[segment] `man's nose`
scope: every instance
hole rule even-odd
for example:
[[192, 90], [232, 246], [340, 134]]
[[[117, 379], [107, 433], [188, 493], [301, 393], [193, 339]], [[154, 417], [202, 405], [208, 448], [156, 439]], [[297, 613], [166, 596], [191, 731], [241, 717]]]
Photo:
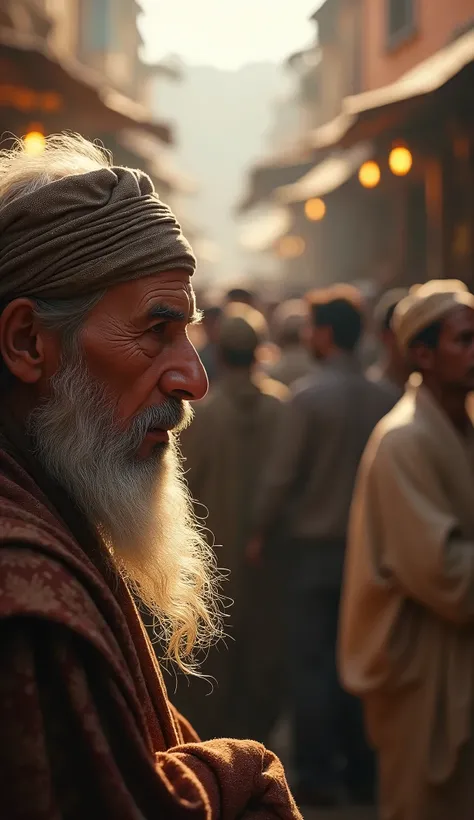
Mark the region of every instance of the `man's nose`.
[[160, 383], [161, 390], [164, 394], [181, 400], [192, 401], [199, 401], [207, 394], [209, 386], [207, 375], [202, 363], [194, 347], [189, 342], [185, 348], [173, 361], [163, 374]]

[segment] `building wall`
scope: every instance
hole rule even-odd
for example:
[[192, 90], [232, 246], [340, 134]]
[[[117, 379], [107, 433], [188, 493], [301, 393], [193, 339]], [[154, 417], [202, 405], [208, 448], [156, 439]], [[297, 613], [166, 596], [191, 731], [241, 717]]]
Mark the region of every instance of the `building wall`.
[[321, 56], [321, 61], [318, 67], [320, 91], [312, 123], [317, 127], [331, 120], [340, 113], [342, 101], [345, 97], [361, 91], [361, 39], [363, 28], [363, 0], [327, 0], [323, 7], [324, 19], [322, 26], [317, 13], [314, 18], [319, 25], [319, 49]]
[[129, 96], [135, 99], [140, 98], [141, 90], [139, 86], [139, 62], [138, 53], [141, 42], [137, 26], [137, 16], [138, 8], [135, 0], [114, 0], [110, 5], [111, 27], [111, 39], [106, 60], [106, 71], [114, 85]]
[[342, 91], [344, 96], [359, 93], [361, 89], [361, 67], [362, 45], [361, 41], [363, 29], [362, 25], [363, 5], [362, 0], [348, 0], [339, 7], [338, 31], [338, 40], [343, 66], [343, 84]]
[[111, 85], [133, 99], [142, 99], [145, 89], [138, 53], [141, 42], [137, 26], [137, 14], [139, 9], [135, 0], [44, 0], [54, 23], [50, 38], [51, 45], [60, 56], [72, 56], [106, 76]]
[[49, 40], [52, 47], [57, 54], [61, 57], [76, 56], [78, 45], [79, 11], [79, 0], [44, 0], [47, 10], [53, 21], [53, 25]]
[[[474, 24], [474, 0], [412, 0], [414, 8], [414, 27], [396, 42], [390, 44], [388, 36], [388, 8], [389, 0], [364, 0], [364, 40], [362, 78], [363, 90], [371, 90], [393, 82], [420, 62], [424, 60], [450, 42], [471, 20]], [[408, 0], [394, 0], [400, 4]]]

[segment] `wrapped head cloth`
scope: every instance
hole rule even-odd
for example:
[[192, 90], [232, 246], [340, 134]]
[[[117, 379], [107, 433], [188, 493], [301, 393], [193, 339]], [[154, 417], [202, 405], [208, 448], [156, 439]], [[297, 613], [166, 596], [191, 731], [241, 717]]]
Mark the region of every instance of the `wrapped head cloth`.
[[461, 306], [469, 307], [474, 310], [474, 297], [463, 283], [457, 280], [434, 280], [424, 284], [413, 287], [407, 297], [397, 304], [392, 321], [392, 327], [402, 349], [408, 350], [411, 342], [424, 330], [434, 323], [440, 320], [454, 309]]
[[0, 308], [17, 297], [70, 299], [94, 293], [119, 283], [173, 269], [181, 269], [192, 275], [196, 265], [190, 246], [184, 237], [173, 213], [159, 198], [149, 177], [140, 171], [119, 167], [110, 167], [61, 178], [0, 206]]

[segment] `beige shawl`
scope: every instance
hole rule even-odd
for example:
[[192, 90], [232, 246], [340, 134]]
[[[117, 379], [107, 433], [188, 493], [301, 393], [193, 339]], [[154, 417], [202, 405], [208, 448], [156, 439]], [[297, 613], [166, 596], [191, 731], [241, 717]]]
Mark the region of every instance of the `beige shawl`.
[[[340, 670], [345, 686], [370, 704], [380, 696], [393, 705], [409, 700], [421, 746], [422, 766], [429, 783], [443, 783], [453, 773], [461, 746], [470, 738], [472, 730], [472, 702], [474, 691], [474, 472], [469, 453], [469, 439], [463, 440], [425, 388], [412, 389], [376, 430], [364, 456], [354, 498], [342, 603], [339, 651]], [[372, 720], [369, 730], [377, 748], [386, 741], [385, 727]]]

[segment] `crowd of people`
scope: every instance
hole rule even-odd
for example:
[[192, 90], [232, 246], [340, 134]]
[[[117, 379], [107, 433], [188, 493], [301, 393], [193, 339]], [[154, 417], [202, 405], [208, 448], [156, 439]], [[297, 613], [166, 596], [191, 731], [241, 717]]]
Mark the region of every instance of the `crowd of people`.
[[[474, 298], [460, 282], [443, 281], [385, 293], [372, 311], [355, 288], [342, 284], [269, 309], [249, 296], [239, 305], [230, 293], [222, 306], [213, 306], [213, 317], [219, 316], [205, 350], [212, 344], [214, 368], [209, 395], [196, 408], [196, 420], [181, 440], [192, 495], [209, 514], [206, 522], [220, 564], [232, 570], [223, 590], [235, 602], [229, 611], [227, 650], [217, 645], [209, 654], [202, 669], [216, 681], [216, 689], [205, 697], [205, 680], [177, 690], [177, 700], [205, 737], [223, 729], [237, 736], [253, 736], [271, 745], [276, 722], [285, 714], [292, 729], [291, 775], [297, 801], [303, 806], [373, 803], [379, 790], [381, 818], [412, 820], [471, 816], [474, 804], [470, 775], [473, 680], [471, 676], [474, 555], [472, 539], [472, 427], [468, 412], [468, 395], [474, 388]], [[368, 330], [379, 338], [377, 361], [365, 364], [361, 355], [363, 334]], [[281, 353], [271, 364], [259, 352], [269, 340]]]
[[[304, 805], [330, 806], [342, 801], [369, 803], [375, 798], [374, 759], [365, 736], [360, 702], [341, 688], [336, 668], [336, 646], [342, 577], [350, 505], [359, 462], [372, 430], [400, 399], [405, 379], [389, 322], [401, 293], [387, 293], [375, 312], [375, 326], [382, 342], [380, 359], [366, 376], [358, 353], [368, 314], [359, 291], [347, 285], [311, 293], [269, 309], [250, 293], [230, 292], [220, 305], [211, 306], [211, 332], [203, 344], [203, 360], [213, 362], [210, 394], [195, 406], [195, 420], [180, 437], [187, 479], [221, 566], [231, 571], [221, 586], [229, 605], [226, 629], [228, 641], [211, 649], [201, 669], [212, 680], [179, 681], [174, 699], [205, 738], [222, 732], [272, 743], [272, 733], [283, 714], [292, 726], [293, 776], [297, 799]], [[274, 353], [271, 357], [261, 354], [270, 342]]]
[[[192, 280], [196, 262], [175, 218], [142, 172], [114, 166], [103, 151], [78, 136], [49, 137], [42, 155], [31, 157], [21, 145], [0, 155], [0, 527], [0, 780], [3, 815], [11, 820], [82, 820], [86, 816], [135, 820], [301, 820], [305, 808], [377, 803], [381, 820], [471, 820], [474, 808], [474, 431], [469, 397], [474, 390], [474, 297], [462, 282], [443, 280], [384, 294], [374, 310], [353, 286], [339, 285], [271, 306], [239, 287], [216, 304], [205, 304], [201, 327]], [[291, 727], [288, 776], [280, 760], [282, 724]], [[378, 339], [379, 359], [366, 362], [367, 334]]]

